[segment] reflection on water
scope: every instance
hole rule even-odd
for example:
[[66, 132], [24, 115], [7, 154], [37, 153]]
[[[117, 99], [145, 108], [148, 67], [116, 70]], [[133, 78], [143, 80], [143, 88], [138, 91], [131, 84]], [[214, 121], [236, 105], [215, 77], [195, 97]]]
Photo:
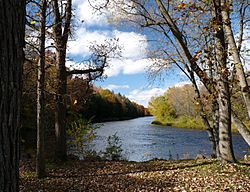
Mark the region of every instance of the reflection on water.
[[[162, 159], [174, 159], [191, 158], [195, 158], [197, 154], [202, 154], [206, 156], [210, 156], [211, 152], [211, 148], [206, 131], [188, 129], [184, 129], [160, 126], [154, 126], [149, 123], [154, 119], [151, 117], [144, 117], [131, 120], [111, 122], [103, 123], [103, 126], [96, 131], [97, 136], [95, 140], [93, 141], [92, 146], [96, 151], [104, 150], [105, 148], [107, 137], [116, 133], [120, 138], [122, 142], [122, 147], [124, 151], [126, 158], [131, 161], [143, 161], [155, 158]], [[236, 157], [240, 158], [247, 153], [248, 146], [239, 134], [234, 134], [233, 139], [234, 149]]]

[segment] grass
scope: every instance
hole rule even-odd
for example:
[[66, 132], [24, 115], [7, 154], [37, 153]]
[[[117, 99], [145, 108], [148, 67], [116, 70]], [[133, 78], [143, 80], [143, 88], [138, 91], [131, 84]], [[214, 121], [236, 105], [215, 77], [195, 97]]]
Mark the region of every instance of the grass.
[[[201, 119], [202, 118], [196, 117], [196, 118], [188, 116], [180, 116], [176, 118], [161, 119], [157, 119], [152, 121], [151, 124], [157, 125], [170, 126], [177, 128], [187, 128], [201, 130], [205, 130], [205, 127]], [[233, 122], [232, 127], [232, 132], [238, 132], [237, 129], [237, 128]], [[250, 130], [250, 121], [246, 122], [244, 122], [248, 129]]]
[[158, 120], [159, 119], [152, 121], [152, 124], [156, 125], [173, 126], [171, 127], [182, 128], [189, 128], [194, 129], [205, 130], [205, 128], [201, 119], [199, 118], [195, 118], [187, 116], [178, 116], [180, 117], [170, 119]]

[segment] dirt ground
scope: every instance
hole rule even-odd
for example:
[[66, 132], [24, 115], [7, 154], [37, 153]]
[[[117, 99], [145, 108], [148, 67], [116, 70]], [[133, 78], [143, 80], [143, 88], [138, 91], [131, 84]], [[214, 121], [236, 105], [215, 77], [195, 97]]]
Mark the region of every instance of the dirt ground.
[[47, 176], [42, 179], [37, 179], [35, 175], [35, 167], [33, 161], [23, 160], [20, 164], [20, 190], [29, 192], [33, 191], [46, 192], [44, 191], [55, 192], [62, 192], [66, 191], [73, 192], [79, 192], [83, 191], [90, 192], [113, 192], [126, 191], [130, 192], [137, 191], [149, 191], [153, 192], [170, 191], [241, 191], [250, 192], [250, 164], [245, 163], [229, 164], [225, 164], [218, 161], [205, 159], [206, 160], [185, 160], [173, 161], [157, 160], [145, 162], [127, 162], [123, 161], [113, 162], [107, 161], [91, 162], [72, 160], [65, 163], [59, 166], [53, 163], [47, 163]]

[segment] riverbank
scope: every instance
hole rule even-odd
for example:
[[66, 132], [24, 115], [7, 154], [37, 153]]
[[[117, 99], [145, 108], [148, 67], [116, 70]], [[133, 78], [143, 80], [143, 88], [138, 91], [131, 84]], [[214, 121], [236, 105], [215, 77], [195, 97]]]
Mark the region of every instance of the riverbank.
[[197, 117], [197, 118], [190, 117], [184, 116], [180, 116], [180, 117], [168, 119], [160, 120], [154, 120], [150, 123], [154, 125], [171, 126], [177, 128], [188, 128], [192, 129], [205, 130], [205, 128], [201, 119]]
[[107, 192], [126, 191], [209, 191], [240, 191], [245, 192], [250, 191], [250, 164], [222, 164], [218, 161], [209, 159], [203, 160], [187, 160], [171, 161], [157, 160], [138, 163], [136, 162], [122, 162], [118, 161], [114, 162], [107, 161], [91, 162], [72, 160], [65, 163], [59, 166], [51, 163], [48, 164], [47, 175], [44, 179], [37, 179], [34, 172], [35, 168], [33, 161], [21, 161], [20, 166], [20, 188], [22, 192], [27, 191], [42, 191], [55, 192], [72, 191], [76, 192], [85, 191]]
[[[181, 117], [174, 118], [170, 120], [154, 120], [150, 123], [154, 125], [171, 126], [177, 128], [187, 128], [201, 130], [206, 130], [206, 129], [200, 117], [195, 118], [186, 116], [179, 116]], [[232, 132], [238, 132], [237, 128], [233, 123], [232, 126]], [[248, 122], [244, 122], [245, 124], [248, 128], [250, 131], [250, 121]]]

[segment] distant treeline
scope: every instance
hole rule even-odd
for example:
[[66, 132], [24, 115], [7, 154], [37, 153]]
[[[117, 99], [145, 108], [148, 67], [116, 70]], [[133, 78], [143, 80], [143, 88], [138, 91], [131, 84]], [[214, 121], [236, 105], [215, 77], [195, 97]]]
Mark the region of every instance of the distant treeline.
[[119, 120], [127, 119], [146, 116], [150, 114], [147, 111], [143, 106], [131, 101], [126, 97], [120, 94], [116, 94], [113, 92], [109, 90], [100, 88], [95, 88], [94, 93], [90, 98], [85, 111], [83, 114], [88, 118], [94, 117], [94, 120], [97, 121]]

